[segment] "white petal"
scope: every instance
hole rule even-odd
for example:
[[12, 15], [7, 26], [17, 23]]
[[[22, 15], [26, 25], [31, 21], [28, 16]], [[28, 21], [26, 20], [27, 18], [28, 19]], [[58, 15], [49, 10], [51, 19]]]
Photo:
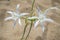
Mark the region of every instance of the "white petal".
[[45, 15], [50, 11], [53, 9], [58, 10], [60, 9], [56, 7], [49, 7], [51, 8], [46, 9], [44, 13]]
[[16, 25], [16, 21], [14, 21], [13, 27], [17, 26]]
[[5, 21], [12, 19], [14, 19], [12, 17], [9, 17], [5, 18]]
[[19, 20], [18, 18], [18, 22], [21, 26], [22, 25], [21, 22], [20, 18]]
[[12, 11], [8, 11], [6, 12], [12, 15], [14, 13]]
[[57, 25], [60, 25], [60, 24], [51, 19], [46, 19], [43, 21], [51, 22]]
[[17, 4], [16, 8], [16, 12], [19, 13], [19, 10], [20, 4]]
[[44, 21], [48, 22], [52, 22], [53, 24], [54, 20], [47, 18], [45, 18]]
[[42, 12], [40, 8], [38, 7], [37, 6], [37, 10], [36, 10], [38, 14], [39, 17]]
[[40, 8], [38, 6], [37, 8], [37, 13], [40, 14], [42, 12]]
[[44, 24], [42, 23], [40, 23], [42, 31], [44, 32], [45, 28]]
[[39, 23], [39, 20], [34, 23], [34, 27], [36, 28]]
[[16, 9], [19, 9], [20, 5], [21, 4], [17, 4]]
[[20, 16], [24, 16], [30, 14], [28, 13], [21, 13]]
[[17, 23], [18, 19], [14, 19], [14, 23], [13, 25], [15, 28], [16, 25], [16, 21]]

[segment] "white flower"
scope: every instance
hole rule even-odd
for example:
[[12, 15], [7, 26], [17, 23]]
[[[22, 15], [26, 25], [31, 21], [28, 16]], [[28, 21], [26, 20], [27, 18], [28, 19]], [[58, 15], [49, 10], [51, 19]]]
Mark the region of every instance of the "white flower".
[[58, 8], [56, 7], [52, 7], [50, 8], [49, 8], [46, 10], [45, 11], [43, 14], [42, 12], [38, 7], [37, 11], [38, 15], [38, 20], [35, 22], [34, 27], [38, 27], [36, 26], [40, 23], [43, 33], [45, 29], [44, 22], [50, 22], [58, 24], [51, 19], [47, 17], [47, 12], [51, 10], [51, 9], [55, 9], [58, 10]]
[[11, 14], [11, 17], [9, 17], [5, 18], [5, 22], [6, 21], [11, 19], [15, 21], [14, 24], [15, 26], [17, 20], [18, 22], [21, 26], [21, 19], [20, 18], [24, 16], [30, 14], [28, 13], [23, 13], [19, 14], [19, 6], [21, 5], [17, 4], [16, 11], [7, 11], [7, 13]]

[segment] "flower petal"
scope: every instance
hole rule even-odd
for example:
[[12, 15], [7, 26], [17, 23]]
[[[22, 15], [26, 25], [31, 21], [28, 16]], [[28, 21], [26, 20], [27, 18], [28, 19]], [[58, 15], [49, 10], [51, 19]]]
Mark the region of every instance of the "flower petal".
[[17, 4], [16, 9], [19, 9], [20, 5], [21, 4]]
[[53, 24], [54, 20], [47, 18], [46, 19], [45, 17], [44, 22], [46, 21], [47, 22], [52, 22]]
[[47, 9], [46, 9], [44, 13], [46, 15], [48, 12], [49, 11], [53, 9], [58, 10], [60, 9], [56, 7], [51, 7]]
[[12, 19], [14, 19], [12, 17], [9, 17], [5, 18], [5, 21]]
[[16, 25], [16, 21], [14, 21], [13, 27], [17, 26]]
[[57, 25], [60, 25], [60, 24], [51, 19], [47, 19], [47, 18], [43, 21], [51, 22]]
[[13, 12], [11, 11], [8, 11], [6, 12], [10, 14], [13, 15]]
[[14, 19], [13, 18], [14, 22], [13, 26], [15, 27], [16, 25], [16, 21], [17, 23], [18, 19]]
[[17, 4], [16, 8], [16, 12], [19, 13], [19, 10], [20, 4]]
[[21, 13], [20, 16], [24, 16], [30, 14], [28, 13]]
[[42, 23], [40, 23], [42, 31], [44, 32], [45, 28], [44, 24]]
[[18, 22], [21, 26], [22, 25], [21, 22], [20, 18], [19, 20], [18, 18]]
[[40, 8], [38, 7], [37, 6], [37, 10], [36, 10], [38, 14], [39, 17], [42, 12]]
[[39, 20], [34, 23], [34, 27], [36, 28], [39, 23]]

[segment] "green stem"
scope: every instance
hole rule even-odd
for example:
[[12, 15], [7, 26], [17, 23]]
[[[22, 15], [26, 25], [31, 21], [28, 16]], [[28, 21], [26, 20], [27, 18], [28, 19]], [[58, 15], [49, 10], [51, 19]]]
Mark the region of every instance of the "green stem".
[[33, 0], [31, 12], [31, 17], [33, 13], [33, 9], [35, 1], [36, 0]]
[[33, 9], [33, 5], [34, 7], [35, 0], [33, 0], [31, 12]]
[[28, 23], [27, 22], [24, 28], [23, 34], [21, 40], [23, 40], [25, 33], [27, 26]]
[[26, 24], [24, 28], [23, 34], [21, 40], [23, 40], [25, 33], [26, 29], [28, 25], [26, 18], [25, 21]]
[[33, 22], [31, 20], [31, 23], [30, 28], [25, 40], [27, 40], [28, 37], [31, 31]]
[[[29, 31], [25, 39], [26, 40], [27, 40], [28, 37], [31, 31], [33, 22], [32, 20], [31, 23]], [[36, 0], [33, 0], [31, 12], [31, 18], [33, 13], [33, 9], [35, 1]]]

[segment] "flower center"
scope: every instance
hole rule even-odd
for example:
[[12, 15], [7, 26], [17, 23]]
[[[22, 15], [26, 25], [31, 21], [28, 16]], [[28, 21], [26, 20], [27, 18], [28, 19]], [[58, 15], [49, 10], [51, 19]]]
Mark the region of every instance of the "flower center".
[[40, 21], [42, 22], [44, 20], [45, 16], [44, 15], [40, 15], [39, 18]]
[[14, 14], [14, 18], [19, 18], [20, 16], [18, 14]]

